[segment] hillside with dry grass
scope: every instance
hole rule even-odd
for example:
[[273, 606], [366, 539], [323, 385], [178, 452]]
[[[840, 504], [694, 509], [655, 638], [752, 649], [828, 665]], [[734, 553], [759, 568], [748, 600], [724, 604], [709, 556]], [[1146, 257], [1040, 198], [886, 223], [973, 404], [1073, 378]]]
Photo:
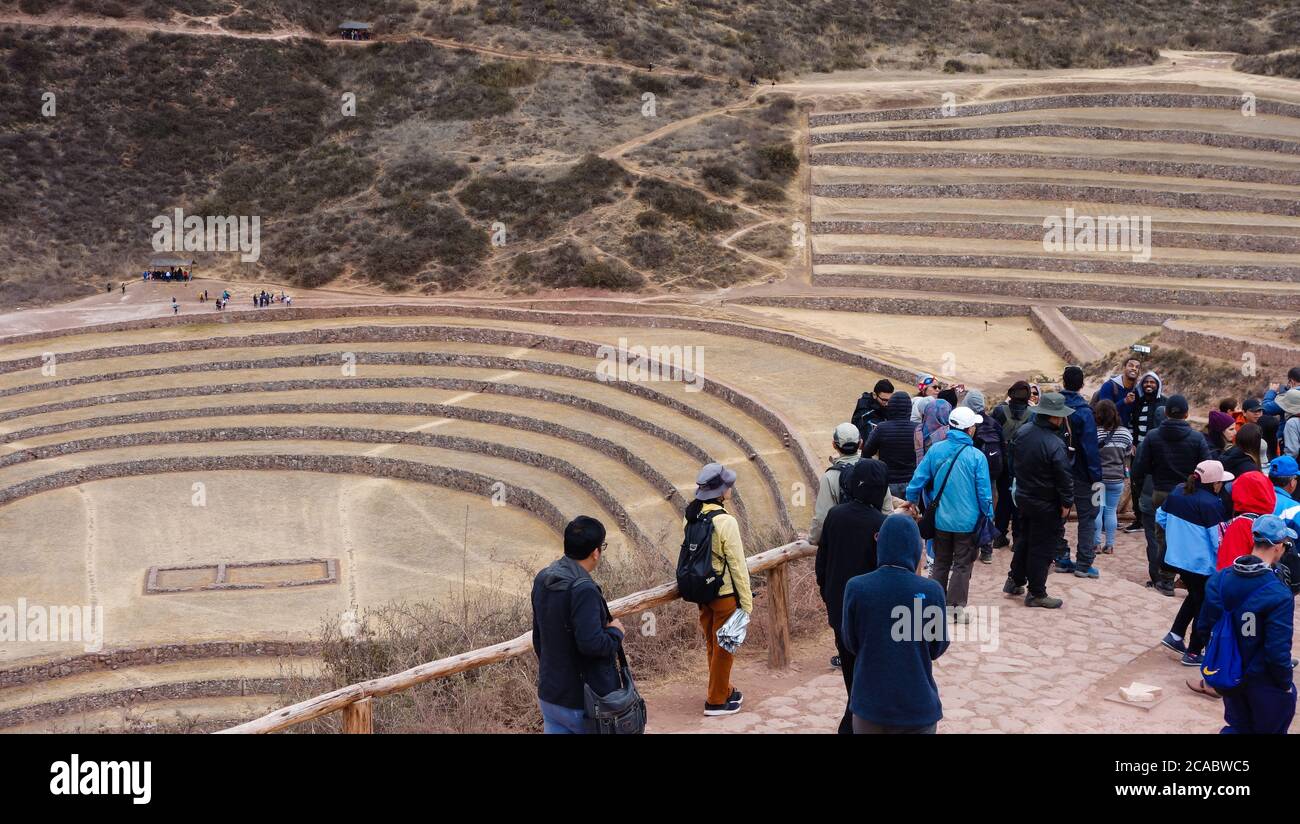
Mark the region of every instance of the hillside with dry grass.
[[[1091, 67], [1150, 63], [1161, 46], [1231, 50], [1261, 73], [1287, 73], [1300, 15], [1279, 1], [1116, 3], [885, 2], [865, 8], [847, 1], [605, 3], [594, 0], [479, 0], [475, 2], [188, 0], [172, 3], [126, 0], [7, 0], [0, 7], [0, 168], [0, 238], [9, 253], [0, 272], [0, 306], [31, 305], [74, 297], [138, 275], [151, 254], [152, 218], [182, 207], [188, 215], [259, 215], [262, 255], [255, 264], [198, 253], [199, 269], [241, 279], [434, 294], [474, 289], [514, 295], [552, 288], [634, 291], [712, 288], [768, 278], [791, 251], [778, 224], [797, 215], [799, 114], [791, 98], [751, 88], [749, 81], [852, 68], [984, 71], [988, 67]], [[378, 42], [358, 44], [326, 39], [344, 17], [373, 21]], [[681, 128], [640, 146], [637, 139], [676, 122]]]

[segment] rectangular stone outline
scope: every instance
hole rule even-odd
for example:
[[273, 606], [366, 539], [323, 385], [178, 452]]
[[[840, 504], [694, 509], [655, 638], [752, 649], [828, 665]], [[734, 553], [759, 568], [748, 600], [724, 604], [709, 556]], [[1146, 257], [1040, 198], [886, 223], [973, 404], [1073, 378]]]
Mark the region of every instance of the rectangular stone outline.
[[[338, 583], [338, 561], [334, 558], [296, 558], [240, 563], [205, 563], [170, 566], [152, 566], [147, 570], [145, 594], [156, 594], [215, 591], [277, 589]], [[308, 564], [321, 563], [326, 564], [326, 575], [322, 578], [271, 583], [232, 583], [228, 581], [228, 572], [232, 567], [240, 569]], [[215, 568], [217, 573], [215, 583], [198, 586], [178, 587], [162, 587], [158, 585], [158, 574], [162, 572]]]

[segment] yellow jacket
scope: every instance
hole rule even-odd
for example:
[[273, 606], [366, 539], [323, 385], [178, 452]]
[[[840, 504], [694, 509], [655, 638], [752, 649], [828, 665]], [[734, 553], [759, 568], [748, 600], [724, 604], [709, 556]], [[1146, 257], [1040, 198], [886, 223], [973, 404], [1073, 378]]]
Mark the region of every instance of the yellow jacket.
[[[713, 566], [716, 573], [723, 574], [724, 565], [727, 569], [726, 580], [719, 591], [719, 597], [736, 593], [739, 607], [749, 613], [753, 613], [753, 600], [746, 558], [738, 522], [734, 516], [725, 512], [713, 518]], [[706, 502], [701, 509], [701, 514], [724, 508], [715, 503]]]

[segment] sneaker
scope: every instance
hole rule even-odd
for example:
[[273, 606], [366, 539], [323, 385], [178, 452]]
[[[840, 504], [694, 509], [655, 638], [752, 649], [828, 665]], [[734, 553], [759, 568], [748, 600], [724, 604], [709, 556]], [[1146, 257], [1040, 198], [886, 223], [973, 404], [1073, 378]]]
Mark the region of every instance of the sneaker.
[[733, 688], [728, 700], [731, 703], [739, 705], [743, 703], [743, 692]]
[[1025, 606], [1049, 609], [1053, 609], [1061, 607], [1063, 603], [1062, 599], [1049, 596], [1036, 597], [1027, 595], [1024, 602]]
[[729, 701], [723, 704], [713, 704], [705, 703], [704, 716], [720, 716], [729, 715], [737, 713], [741, 710], [741, 705], [733, 701]]
[[1165, 587], [1150, 581], [1147, 581], [1145, 586], [1154, 590], [1160, 594], [1169, 597], [1174, 597], [1174, 591], [1172, 587]]
[[970, 616], [964, 607], [960, 606], [953, 607], [952, 613], [953, 619], [955, 623], [965, 624], [969, 624], [971, 620]]
[[981, 551], [979, 558], [980, 562], [986, 564], [993, 564], [993, 553], [991, 549], [989, 550]]
[[1009, 597], [1016, 597], [1024, 595], [1026, 589], [1024, 585], [1016, 585], [1009, 576], [1003, 586], [1003, 593]]
[[1010, 542], [1006, 535], [1000, 535], [993, 543], [993, 548], [998, 549], [1010, 546]]
[[830, 666], [833, 668], [841, 668], [841, 659], [838, 655], [836, 656], [832, 656], [830, 660]]
[[1181, 659], [1181, 665], [1199, 667], [1204, 663], [1204, 655], [1199, 653], [1195, 654], [1189, 652], [1185, 652]]
[[1182, 638], [1177, 636], [1173, 632], [1169, 632], [1161, 639], [1161, 644], [1168, 649], [1180, 655], [1185, 655], [1187, 651], [1185, 644]]
[[1061, 559], [1057, 559], [1054, 563], [1054, 571], [1058, 573], [1070, 573], [1074, 571], [1074, 562], [1065, 557]]
[[1124, 527], [1122, 531], [1127, 534], [1130, 534], [1144, 531], [1142, 524], [1137, 522], [1133, 522]]
[[1076, 577], [1096, 579], [1100, 577], [1100, 572], [1094, 567], [1090, 566], [1085, 568], [1081, 567], [1076, 567], [1073, 571], [1073, 575]]

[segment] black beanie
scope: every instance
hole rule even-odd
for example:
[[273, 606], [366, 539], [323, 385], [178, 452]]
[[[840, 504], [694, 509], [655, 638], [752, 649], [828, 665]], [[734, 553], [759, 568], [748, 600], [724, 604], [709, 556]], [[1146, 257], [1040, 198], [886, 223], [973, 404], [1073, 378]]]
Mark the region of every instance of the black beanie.
[[1064, 371], [1062, 380], [1063, 388], [1068, 391], [1078, 391], [1083, 387], [1084, 381], [1084, 374], [1082, 369], [1078, 366], [1070, 365]]
[[888, 393], [892, 394], [895, 390], [895, 388], [891, 381], [887, 379], [882, 379], [874, 385], [873, 394], [878, 395], [884, 393]]

